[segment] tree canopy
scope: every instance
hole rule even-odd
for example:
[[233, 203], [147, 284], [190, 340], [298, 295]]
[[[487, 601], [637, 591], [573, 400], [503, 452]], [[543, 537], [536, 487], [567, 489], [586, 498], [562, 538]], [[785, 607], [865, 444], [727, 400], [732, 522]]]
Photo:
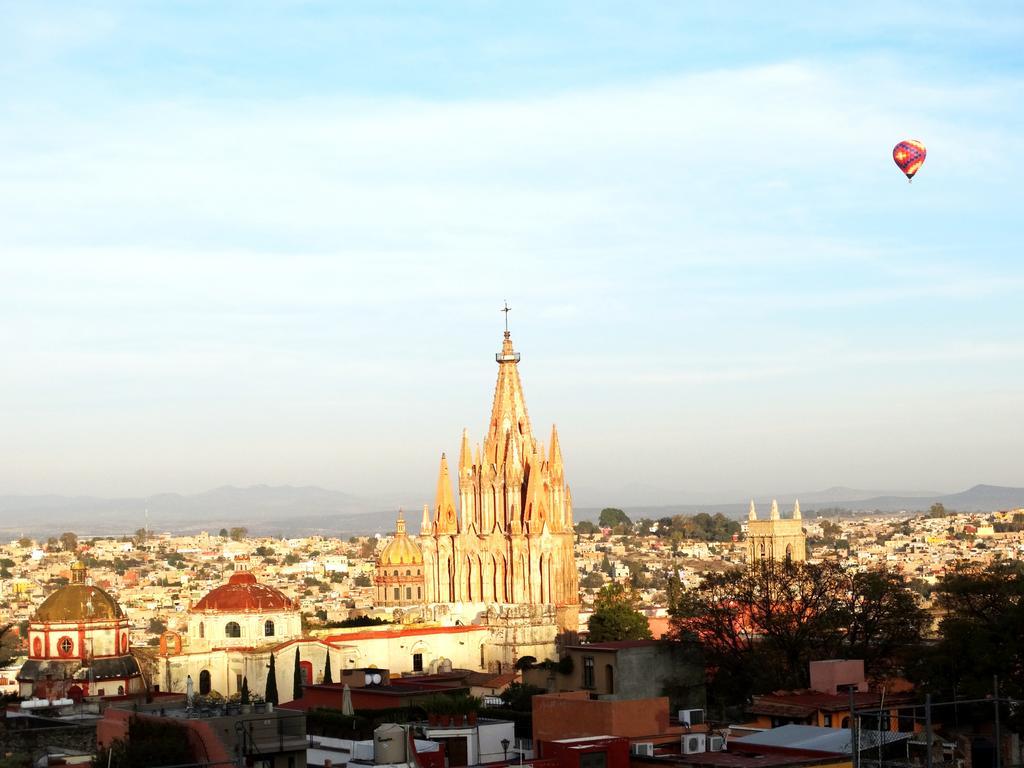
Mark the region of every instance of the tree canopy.
[[603, 528], [613, 528], [620, 525], [631, 526], [632, 522], [623, 510], [616, 508], [604, 508], [600, 513], [598, 525]]
[[981, 698], [992, 692], [993, 676], [999, 676], [1001, 693], [1014, 698], [1024, 698], [1024, 643], [1019, 642], [1024, 633], [1024, 562], [1015, 561], [996, 561], [989, 566], [968, 562], [956, 563], [935, 587], [938, 605], [944, 616], [939, 626], [939, 638], [936, 643], [917, 656], [917, 661], [909, 673], [925, 690], [942, 697]]
[[620, 584], [609, 584], [601, 589], [596, 598], [594, 612], [589, 619], [588, 624], [590, 642], [651, 639], [651, 634], [647, 617], [633, 607], [639, 602], [636, 592]]
[[860, 573], [833, 562], [814, 563], [779, 563], [768, 561], [740, 569], [709, 575], [697, 589], [672, 591], [673, 634], [680, 639], [697, 639], [704, 648], [709, 668], [715, 670], [709, 693], [721, 703], [740, 703], [753, 694], [774, 690], [805, 688], [809, 683], [809, 661], [832, 658], [863, 658], [868, 676], [886, 673], [902, 661], [902, 651], [919, 643], [928, 617], [900, 574], [883, 570]]

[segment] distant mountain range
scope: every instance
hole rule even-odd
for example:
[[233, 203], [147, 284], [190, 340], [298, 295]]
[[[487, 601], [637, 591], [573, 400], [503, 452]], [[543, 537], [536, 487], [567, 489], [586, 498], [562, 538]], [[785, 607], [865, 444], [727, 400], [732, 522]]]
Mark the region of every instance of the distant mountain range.
[[[934, 503], [942, 503], [947, 509], [971, 512], [982, 512], [1024, 507], [1024, 488], [986, 485], [977, 485], [967, 490], [951, 494], [905, 491], [866, 491], [843, 487], [837, 487], [815, 492], [780, 494], [775, 497], [785, 514], [791, 509], [795, 500], [799, 499], [803, 513], [809, 515], [820, 509], [842, 508], [858, 512], [882, 512], [887, 513], [925, 511]], [[738, 519], [747, 513], [749, 505], [748, 501], [720, 504], [682, 504], [651, 506], [620, 506], [633, 520], [644, 517], [654, 519], [677, 514], [718, 513]], [[577, 508], [574, 515], [577, 520], [597, 520], [600, 510], [596, 508]], [[754, 499], [760, 514], [768, 514], [771, 498], [758, 497]]]
[[[185, 533], [244, 526], [253, 534], [297, 536], [320, 534], [348, 536], [393, 531], [395, 515], [400, 504], [396, 500], [365, 498], [312, 486], [273, 486], [260, 485], [242, 488], [226, 486], [195, 495], [167, 493], [148, 497], [107, 499], [91, 497], [0, 495], [0, 536], [48, 536], [71, 530], [82, 535], [128, 534], [148, 524], [149, 530]], [[880, 492], [838, 487], [816, 492], [777, 495], [780, 506], [787, 511], [798, 497], [807, 516], [818, 510], [838, 507], [860, 512], [925, 511], [936, 501], [953, 510], [983, 512], [1024, 506], [1024, 488], [977, 485], [963, 492], [948, 494], [924, 492]], [[732, 503], [698, 504], [687, 503], [653, 506], [618, 505], [634, 519], [647, 517], [655, 519], [676, 514], [719, 513], [738, 518], [746, 514], [749, 500]], [[575, 519], [596, 521], [601, 508], [576, 508]], [[411, 531], [418, 531], [421, 511], [406, 506]], [[771, 498], [755, 498], [759, 511], [767, 515]]]
[[[268, 535], [365, 534], [393, 530], [395, 513], [399, 505], [312, 486], [274, 486], [258, 485], [244, 488], [225, 486], [194, 495], [167, 493], [148, 497], [107, 499], [94, 497], [36, 496], [0, 496], [0, 535], [51, 535], [69, 530], [79, 533], [103, 535], [129, 533], [147, 525], [151, 531], [196, 532], [203, 530], [215, 532], [222, 528], [245, 526], [253, 533]], [[412, 512], [417, 522], [420, 513]]]

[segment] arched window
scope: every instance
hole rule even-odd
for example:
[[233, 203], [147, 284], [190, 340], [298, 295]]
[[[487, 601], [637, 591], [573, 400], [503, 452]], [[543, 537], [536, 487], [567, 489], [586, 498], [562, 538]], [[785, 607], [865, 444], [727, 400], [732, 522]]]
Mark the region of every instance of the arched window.
[[225, 625], [225, 636], [229, 638], [241, 638], [241, 628], [238, 622], [231, 621]]
[[200, 622], [198, 629], [199, 638], [204, 638], [205, 636], [205, 629], [204, 622]]
[[117, 695], [122, 696], [124, 695], [125, 691], [124, 687], [123, 685], [119, 685], [117, 689]]
[[787, 562], [792, 561], [792, 557], [793, 549], [792, 544], [787, 544], [785, 552], [785, 558]]
[[397, 577], [399, 574], [399, 572], [396, 568], [393, 572], [393, 575]]
[[394, 591], [394, 599], [399, 601], [400, 597], [400, 588], [395, 586]]
[[411, 576], [411, 569], [407, 569], [406, 572], [406, 576]]
[[271, 620], [266, 620], [264, 626], [264, 634], [269, 637], [274, 636], [275, 632], [275, 623]]
[[43, 649], [42, 640], [37, 636], [33, 641], [33, 655], [37, 657], [41, 657], [43, 653]]
[[418, 599], [422, 599], [422, 587], [417, 587], [417, 597]]
[[201, 670], [199, 677], [199, 695], [208, 695], [211, 690], [211, 676], [209, 670]]
[[406, 587], [406, 599], [411, 601], [412, 597], [412, 591], [411, 587]]

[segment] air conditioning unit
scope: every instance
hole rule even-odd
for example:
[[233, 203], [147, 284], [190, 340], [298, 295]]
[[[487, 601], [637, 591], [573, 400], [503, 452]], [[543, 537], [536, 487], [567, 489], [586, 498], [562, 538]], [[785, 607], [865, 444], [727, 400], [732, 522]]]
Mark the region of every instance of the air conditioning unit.
[[712, 752], [719, 752], [725, 750], [725, 740], [723, 736], [719, 735], [713, 735], [708, 737], [707, 746], [707, 751]]
[[654, 755], [654, 744], [649, 742], [637, 743], [631, 745], [631, 753], [638, 756], [653, 757]]
[[690, 709], [688, 710], [678, 710], [678, 719], [681, 725], [688, 726], [703, 724], [705, 720], [704, 717], [704, 709]]
[[681, 750], [683, 754], [693, 754], [704, 753], [706, 750], [706, 745], [705, 734], [701, 733], [685, 734], [681, 737]]

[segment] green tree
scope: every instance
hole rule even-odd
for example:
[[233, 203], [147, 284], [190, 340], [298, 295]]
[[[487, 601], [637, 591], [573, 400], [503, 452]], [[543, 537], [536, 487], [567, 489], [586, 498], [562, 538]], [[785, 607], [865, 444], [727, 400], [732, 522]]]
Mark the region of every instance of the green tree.
[[242, 705], [246, 705], [250, 703], [250, 693], [247, 680], [247, 676], [244, 676], [243, 678], [241, 690], [240, 695], [240, 702]]
[[939, 502], [935, 502], [930, 506], [928, 514], [928, 518], [945, 518], [948, 514], [943, 504]]
[[150, 619], [147, 629], [149, 633], [159, 635], [167, 630], [167, 626], [166, 621], [157, 617]]
[[19, 547], [24, 548], [31, 548], [34, 544], [33, 539], [23, 536], [18, 539], [18, 543]]
[[296, 647], [295, 652], [295, 657], [293, 677], [293, 699], [296, 700], [303, 698], [303, 684], [301, 668], [300, 648]]
[[651, 634], [647, 617], [633, 607], [639, 602], [635, 592], [619, 584], [611, 584], [602, 588], [595, 601], [594, 612], [588, 621], [589, 639], [591, 643], [613, 641], [651, 639]]
[[196, 757], [192, 753], [185, 730], [180, 724], [166, 719], [156, 720], [131, 717], [128, 726], [128, 737], [126, 741], [117, 740], [113, 742], [109, 749], [100, 749], [96, 764], [116, 768], [151, 768], [159, 766], [194, 764]]
[[221, 528], [218, 535], [222, 538], [228, 538], [229, 534], [227, 528]]
[[326, 655], [325, 668], [324, 667], [323, 684], [333, 684], [333, 678], [331, 666], [331, 661], [330, 654], [329, 651]]
[[753, 694], [779, 689], [801, 689], [808, 686], [808, 664], [810, 660], [849, 657], [863, 658], [869, 677], [892, 669], [918, 647], [928, 617], [900, 574], [886, 571], [859, 573], [831, 561], [818, 564], [765, 562], [708, 576], [696, 590], [673, 590], [673, 635], [678, 639], [695, 639], [703, 646], [709, 668], [716, 670], [708, 694], [719, 704], [738, 704]]
[[584, 576], [580, 581], [580, 586], [587, 589], [596, 589], [601, 587], [604, 583], [605, 579], [596, 571], [591, 571]]
[[358, 587], [368, 587], [372, 586], [372, 582], [369, 576], [365, 574], [360, 574], [355, 577], [354, 581], [354, 585]]
[[597, 532], [599, 528], [589, 521], [580, 521], [575, 526], [575, 533], [582, 535], [591, 535]]
[[274, 654], [271, 653], [269, 664], [269, 669], [266, 682], [264, 699], [269, 703], [276, 705], [279, 703], [279, 699], [277, 687], [276, 674], [276, 666]]
[[508, 685], [501, 695], [504, 707], [514, 711], [523, 712], [531, 712], [531, 702], [534, 695], [546, 693], [545, 689], [515, 681]]
[[229, 534], [230, 538], [234, 541], [242, 541], [248, 536], [248, 529], [242, 525], [238, 527], [231, 527]]
[[[1024, 644], [1019, 641], [1024, 635], [1024, 563], [1018, 560], [1001, 560], [986, 566], [975, 562], [962, 562], [953, 566], [934, 588], [939, 609], [945, 614], [939, 626], [939, 639], [930, 649], [918, 655], [917, 662], [910, 670], [910, 675], [925, 690], [942, 697], [980, 698], [992, 691], [993, 676], [998, 676], [1002, 695], [1024, 699]], [[1016, 725], [1024, 725], [1022, 711]]]
[[12, 622], [4, 625], [0, 625], [0, 667], [4, 667], [11, 663], [20, 643], [20, 637], [25, 637], [24, 632], [19, 636], [18, 628]]
[[603, 528], [613, 528], [619, 525], [632, 526], [630, 518], [621, 509], [615, 508], [605, 508], [600, 512], [599, 521], [599, 526]]
[[64, 550], [73, 552], [77, 549], [78, 543], [78, 536], [73, 532], [66, 532], [60, 535], [60, 542]]

